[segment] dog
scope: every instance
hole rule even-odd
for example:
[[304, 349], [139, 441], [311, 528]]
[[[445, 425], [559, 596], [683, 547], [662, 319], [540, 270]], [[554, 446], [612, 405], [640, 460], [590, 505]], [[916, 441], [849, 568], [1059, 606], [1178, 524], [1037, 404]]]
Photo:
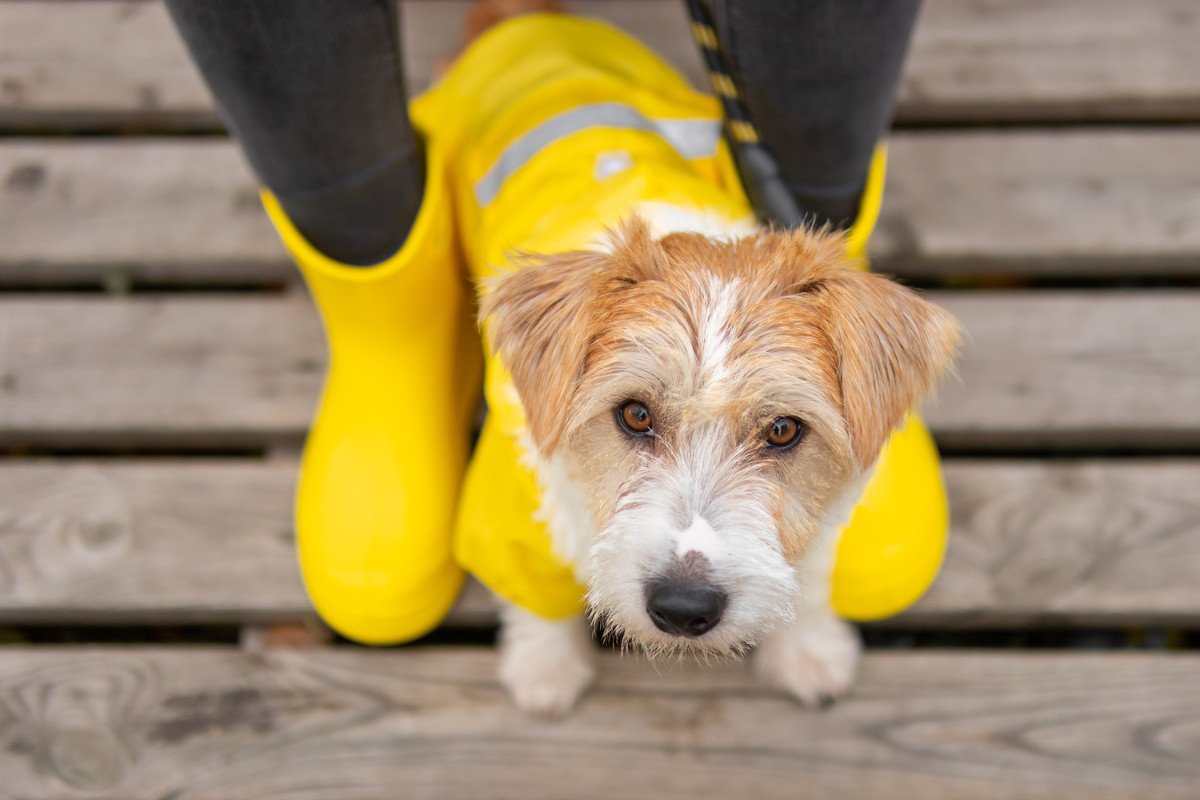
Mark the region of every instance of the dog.
[[[545, 716], [565, 715], [596, 677], [590, 626], [653, 657], [735, 657], [750, 653], [761, 678], [810, 706], [824, 706], [850, 689], [861, 650], [857, 632], [833, 612], [829, 598], [835, 546], [889, 435], [952, 363], [960, 330], [953, 316], [885, 277], [861, 271], [847, 260], [845, 235], [831, 230], [776, 231], [686, 205], [638, 202], [604, 238], [572, 251], [526, 253], [484, 284], [480, 311], [494, 351], [507, 368], [524, 413], [523, 457], [536, 473], [542, 511], [555, 549], [585, 587], [588, 613], [552, 621], [507, 601], [501, 608], [500, 678], [520, 708]], [[468, 39], [515, 14], [552, 10], [554, 3], [486, 0], [471, 10]], [[580, 161], [579, 170], [597, 170], [600, 162]]]

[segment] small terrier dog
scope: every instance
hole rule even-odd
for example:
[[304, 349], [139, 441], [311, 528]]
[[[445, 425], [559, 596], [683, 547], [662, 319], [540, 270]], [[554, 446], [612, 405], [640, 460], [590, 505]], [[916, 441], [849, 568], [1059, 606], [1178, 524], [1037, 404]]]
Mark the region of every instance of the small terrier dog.
[[[557, 511], [550, 527], [556, 551], [571, 560], [587, 587], [590, 612], [601, 627], [653, 655], [739, 655], [751, 650], [760, 676], [808, 705], [823, 705], [848, 691], [861, 649], [855, 630], [835, 615], [828, 600], [835, 544], [890, 433], [951, 363], [959, 328], [951, 315], [884, 277], [857, 270], [846, 262], [842, 235], [808, 230], [785, 232], [715, 226], [681, 212], [647, 220], [632, 215], [602, 249], [544, 256], [496, 280], [482, 303], [481, 318], [490, 318], [492, 340], [522, 400], [540, 483]], [[567, 712], [595, 676], [588, 620], [548, 621], [512, 605], [502, 608], [501, 679], [521, 708], [551, 717]], [[472, 17], [478, 21], [546, 4], [507, 2], [478, 5]]]

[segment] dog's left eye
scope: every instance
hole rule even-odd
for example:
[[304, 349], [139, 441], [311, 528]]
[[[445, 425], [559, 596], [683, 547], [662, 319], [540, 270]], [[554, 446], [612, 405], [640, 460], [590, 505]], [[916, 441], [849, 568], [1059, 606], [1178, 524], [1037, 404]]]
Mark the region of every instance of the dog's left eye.
[[633, 436], [644, 437], [653, 435], [653, 423], [650, 411], [646, 405], [637, 401], [629, 401], [616, 408], [616, 416], [618, 423], [625, 432]]
[[769, 447], [776, 449], [787, 449], [798, 443], [805, 433], [805, 425], [795, 417], [788, 417], [779, 417], [772, 422], [767, 431], [766, 440]]

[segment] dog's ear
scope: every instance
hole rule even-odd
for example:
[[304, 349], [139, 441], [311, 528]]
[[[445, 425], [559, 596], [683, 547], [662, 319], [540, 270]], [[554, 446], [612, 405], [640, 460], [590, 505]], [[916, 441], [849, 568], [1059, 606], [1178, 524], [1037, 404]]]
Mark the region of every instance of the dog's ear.
[[957, 320], [948, 312], [883, 276], [848, 269], [827, 277], [814, 287], [821, 314], [837, 353], [843, 409], [855, 459], [862, 468], [872, 464], [890, 434], [916, 402], [923, 397], [952, 362], [961, 333]]
[[658, 274], [662, 256], [645, 221], [635, 215], [607, 234], [608, 251], [573, 251], [552, 255], [529, 255], [516, 257], [517, 270], [495, 277], [487, 285], [490, 290], [480, 301], [480, 320], [487, 320], [492, 346], [510, 372], [523, 405], [531, 435], [542, 453], [551, 454], [561, 441], [570, 418], [591, 345], [607, 325], [611, 311], [627, 289]]
[[599, 252], [575, 251], [552, 256], [525, 257], [519, 270], [496, 277], [490, 284], [491, 292], [481, 299], [480, 318], [487, 322], [492, 346], [510, 372], [525, 411], [531, 435], [542, 452], [551, 453], [560, 441], [585, 364], [589, 344], [595, 335], [593, 321], [598, 292], [602, 292], [610, 256]]

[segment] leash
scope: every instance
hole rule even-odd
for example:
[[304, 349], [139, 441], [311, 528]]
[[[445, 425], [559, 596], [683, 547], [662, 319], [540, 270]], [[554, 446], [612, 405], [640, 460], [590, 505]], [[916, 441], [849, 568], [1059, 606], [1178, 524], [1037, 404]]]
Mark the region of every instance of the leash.
[[804, 226], [804, 216], [782, 177], [777, 161], [760, 139], [738, 91], [719, 41], [709, 8], [703, 0], [685, 0], [691, 22], [691, 33], [703, 56], [713, 90], [723, 106], [725, 132], [747, 196], [761, 219], [788, 228]]

